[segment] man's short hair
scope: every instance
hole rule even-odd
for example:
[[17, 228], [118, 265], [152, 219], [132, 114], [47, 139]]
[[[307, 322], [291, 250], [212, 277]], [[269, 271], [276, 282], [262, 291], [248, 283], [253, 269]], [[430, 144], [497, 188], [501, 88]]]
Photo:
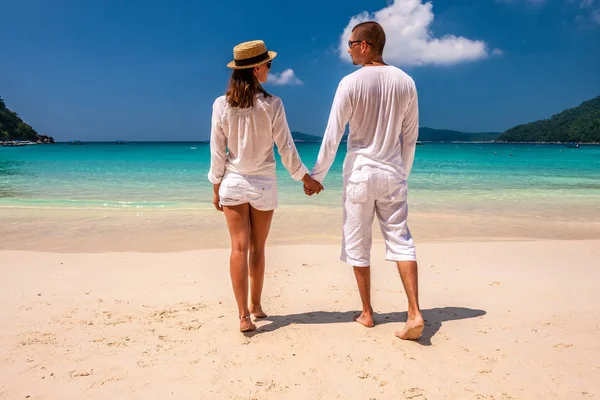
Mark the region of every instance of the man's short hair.
[[379, 55], [382, 55], [386, 41], [386, 36], [384, 30], [380, 24], [374, 21], [368, 21], [357, 24], [352, 30], [352, 32], [355, 32], [355, 40], [359, 40], [368, 42], [372, 47], [375, 52]]

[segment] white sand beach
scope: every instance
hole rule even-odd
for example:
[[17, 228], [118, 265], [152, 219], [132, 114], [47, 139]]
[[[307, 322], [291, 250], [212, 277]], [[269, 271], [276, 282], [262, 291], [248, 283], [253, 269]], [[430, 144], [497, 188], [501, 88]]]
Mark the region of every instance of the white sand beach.
[[351, 268], [338, 261], [339, 245], [271, 245], [268, 249], [264, 308], [271, 317], [258, 323], [259, 331], [246, 335], [237, 332], [236, 310], [228, 274], [228, 249], [214, 249], [158, 253], [55, 253], [24, 251], [1, 251], [0, 262], [3, 278], [0, 282], [0, 398], [5, 399], [353, 399], [589, 399], [600, 397], [600, 302], [596, 295], [600, 274], [600, 240], [564, 241], [535, 241], [419, 243], [421, 305], [427, 325], [420, 342], [403, 342], [392, 335], [405, 319], [406, 302], [395, 266], [383, 260], [383, 246], [376, 243], [373, 253], [373, 297], [377, 325], [369, 330], [351, 320], [360, 303]]

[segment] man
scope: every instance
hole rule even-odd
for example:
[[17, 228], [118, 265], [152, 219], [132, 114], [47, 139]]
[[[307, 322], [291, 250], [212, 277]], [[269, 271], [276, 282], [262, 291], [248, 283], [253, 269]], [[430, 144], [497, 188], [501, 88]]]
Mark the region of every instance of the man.
[[[350, 123], [347, 155], [344, 162], [343, 223], [343, 239], [341, 260], [353, 265], [362, 302], [363, 308], [356, 321], [367, 327], [374, 326], [370, 294], [370, 257], [373, 217], [377, 215], [386, 246], [386, 259], [396, 262], [408, 299], [408, 319], [403, 329], [395, 333], [400, 339], [415, 340], [421, 336], [424, 325], [418, 302], [418, 273], [415, 248], [407, 223], [407, 180], [413, 163], [418, 133], [418, 104], [416, 88], [413, 80], [401, 70], [385, 63], [382, 56], [385, 43], [385, 32], [377, 22], [364, 22], [353, 28], [348, 45], [348, 51], [354, 64], [364, 67], [342, 79], [337, 89], [318, 158], [311, 175], [316, 181], [322, 182], [333, 162], [347, 123]], [[314, 194], [309, 189], [305, 188], [306, 195]]]

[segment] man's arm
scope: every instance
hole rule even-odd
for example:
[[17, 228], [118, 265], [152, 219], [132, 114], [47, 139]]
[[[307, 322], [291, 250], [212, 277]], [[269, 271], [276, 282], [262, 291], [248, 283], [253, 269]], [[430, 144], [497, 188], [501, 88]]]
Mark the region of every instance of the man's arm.
[[342, 81], [338, 86], [331, 109], [327, 127], [325, 131], [322, 143], [316, 163], [312, 170], [311, 175], [317, 181], [322, 182], [333, 163], [346, 126], [351, 117], [352, 111], [352, 106], [346, 89]]
[[403, 120], [401, 136], [401, 155], [407, 180], [412, 168], [419, 131], [419, 122], [418, 99], [416, 88], [413, 83], [411, 87], [409, 101], [407, 110]]

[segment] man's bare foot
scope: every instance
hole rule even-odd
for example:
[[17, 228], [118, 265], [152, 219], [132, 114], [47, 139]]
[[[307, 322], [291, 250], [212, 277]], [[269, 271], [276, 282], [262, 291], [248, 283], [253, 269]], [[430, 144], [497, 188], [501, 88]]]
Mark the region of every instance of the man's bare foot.
[[256, 326], [250, 319], [250, 315], [246, 316], [240, 317], [240, 332], [247, 332], [256, 330]]
[[267, 316], [267, 314], [262, 310], [262, 306], [261, 305], [257, 305], [255, 306], [251, 306], [249, 309], [251, 314], [254, 315], [255, 318], [266, 318]]
[[368, 312], [367, 311], [363, 311], [360, 315], [355, 316], [354, 320], [362, 325], [366, 327], [374, 327], [373, 315], [372, 311]]
[[401, 339], [406, 340], [416, 340], [420, 338], [424, 328], [424, 321], [421, 315], [413, 319], [409, 319], [406, 323], [404, 327], [401, 331], [396, 331], [395, 336]]

